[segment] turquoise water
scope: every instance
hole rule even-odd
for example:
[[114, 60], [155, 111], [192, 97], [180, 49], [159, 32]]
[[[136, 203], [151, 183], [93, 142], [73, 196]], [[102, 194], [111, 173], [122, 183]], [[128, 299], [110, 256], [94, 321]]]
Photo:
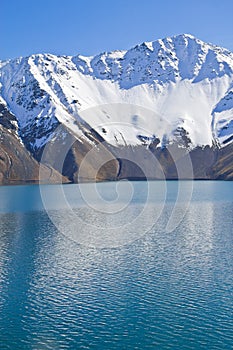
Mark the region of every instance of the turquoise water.
[[[186, 205], [186, 194], [193, 185], [192, 199], [179, 224], [171, 232], [166, 230], [167, 223], [176, 202], [179, 186], [177, 182], [166, 182], [166, 199], [160, 215], [144, 234], [131, 240], [129, 244], [103, 247], [98, 247], [79, 244], [77, 235], [76, 242], [60, 232], [49, 217], [40, 198], [40, 187], [33, 186], [0, 187], [0, 349], [233, 349], [233, 182], [184, 182], [183, 195], [179, 198], [177, 216]], [[91, 211], [81, 198], [79, 185], [67, 185], [62, 187], [76, 213], [85, 214], [96, 222], [99, 214], [104, 227], [106, 214]], [[43, 187], [49, 198], [49, 210], [62, 220], [66, 213], [59, 198], [59, 189], [56, 185]], [[142, 182], [132, 184], [135, 191], [129, 206], [129, 213], [136, 213], [145, 201], [147, 184]], [[163, 196], [163, 183], [153, 182], [152, 189], [156, 195], [144, 215], [148, 223], [155, 214]], [[115, 185], [111, 183], [98, 184], [100, 193], [109, 201], [116, 197]], [[123, 216], [117, 216], [118, 221], [123, 220]]]

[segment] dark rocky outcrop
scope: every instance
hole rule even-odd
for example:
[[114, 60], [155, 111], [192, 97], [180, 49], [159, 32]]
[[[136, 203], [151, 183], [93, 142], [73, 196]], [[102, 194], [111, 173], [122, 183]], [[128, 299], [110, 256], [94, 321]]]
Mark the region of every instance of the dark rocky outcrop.
[[[0, 105], [0, 184], [3, 185], [14, 184], [37, 183], [39, 182], [39, 173], [43, 182], [50, 183], [60, 182], [61, 178], [60, 174], [50, 166], [41, 165], [37, 161], [29, 152], [21, 141], [17, 133], [17, 122], [15, 117], [7, 109], [4, 105]], [[68, 182], [68, 178], [62, 177], [62, 182]]]

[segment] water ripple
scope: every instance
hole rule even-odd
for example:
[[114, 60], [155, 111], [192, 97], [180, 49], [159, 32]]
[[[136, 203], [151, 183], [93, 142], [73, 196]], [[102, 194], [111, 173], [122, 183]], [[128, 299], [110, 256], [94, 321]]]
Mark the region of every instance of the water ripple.
[[146, 236], [130, 245], [114, 249], [98, 249], [83, 247], [76, 244], [59, 234], [43, 211], [27, 213], [2, 214], [0, 225], [0, 349], [156, 349], [233, 349], [233, 266], [232, 213], [233, 205], [229, 201], [221, 204], [208, 202], [192, 203], [185, 219], [175, 231], [168, 234], [164, 231], [166, 218], [170, 209], [169, 202], [156, 226]]

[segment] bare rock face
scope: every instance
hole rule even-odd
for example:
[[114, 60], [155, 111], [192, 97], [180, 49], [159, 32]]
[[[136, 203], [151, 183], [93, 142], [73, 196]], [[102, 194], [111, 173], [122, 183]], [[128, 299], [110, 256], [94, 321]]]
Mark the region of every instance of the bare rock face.
[[212, 168], [212, 174], [213, 178], [223, 180], [233, 180], [233, 145], [231, 142], [231, 144], [219, 150], [217, 159]]
[[[41, 177], [45, 183], [53, 182], [60, 182], [61, 176], [52, 167], [48, 167], [44, 165], [40, 165], [34, 157], [29, 152], [21, 141], [17, 132], [18, 128], [16, 118], [7, 109], [5, 105], [0, 105], [0, 184], [5, 185], [12, 184], [39, 183], [39, 173], [41, 173]], [[69, 181], [64, 176], [62, 179], [65, 183]]]
[[52, 140], [48, 142], [41, 152], [35, 155], [40, 163], [45, 165], [50, 166], [54, 169], [66, 179], [71, 182], [93, 182], [109, 180], [117, 180], [119, 171], [119, 162], [111, 151], [110, 146], [102, 141], [104, 141], [99, 134], [83, 125], [79, 126], [85, 136], [78, 138], [64, 126], [60, 125], [55, 131]]

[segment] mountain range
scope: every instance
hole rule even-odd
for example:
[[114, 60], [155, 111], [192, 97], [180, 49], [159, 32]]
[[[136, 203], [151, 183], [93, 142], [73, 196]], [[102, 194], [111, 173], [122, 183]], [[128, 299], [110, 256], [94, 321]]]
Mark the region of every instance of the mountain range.
[[95, 56], [57, 56], [50, 54], [38, 54], [0, 62], [0, 183], [5, 184], [35, 182], [39, 181], [39, 170], [44, 182], [68, 182], [150, 178], [151, 179], [233, 179], [233, 53], [228, 50], [202, 41], [189, 34], [183, 34], [150, 42], [145, 42], [126, 51], [105, 52]]

